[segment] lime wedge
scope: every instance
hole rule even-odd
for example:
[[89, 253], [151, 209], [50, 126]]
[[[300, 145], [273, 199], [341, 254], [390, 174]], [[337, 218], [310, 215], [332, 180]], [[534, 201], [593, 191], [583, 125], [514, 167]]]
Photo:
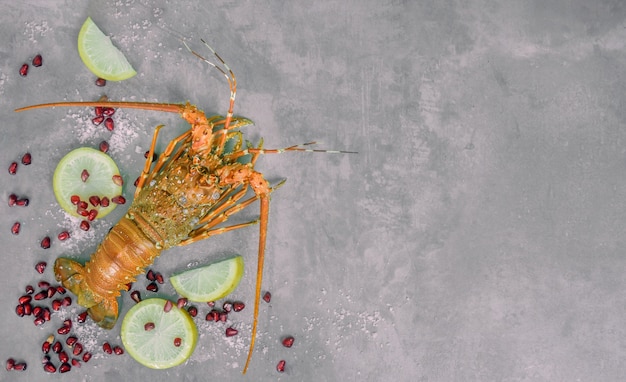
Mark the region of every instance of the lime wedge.
[[109, 37], [104, 34], [92, 20], [89, 16], [81, 27], [78, 37], [78, 51], [82, 60], [89, 70], [99, 77], [111, 81], [121, 81], [132, 77], [137, 74], [122, 52], [113, 45]]
[[[105, 216], [115, 208], [116, 204], [110, 201], [109, 207], [95, 206], [89, 202], [91, 196], [96, 196], [100, 199], [106, 196], [110, 200], [116, 196], [121, 195], [122, 187], [113, 181], [113, 175], [120, 175], [118, 167], [111, 157], [101, 151], [86, 147], [73, 150], [64, 156], [57, 166], [53, 175], [53, 191], [60, 206], [69, 213], [78, 217], [85, 217], [77, 213], [77, 205], [72, 203], [72, 195], [78, 195], [80, 200], [88, 203], [88, 210], [95, 209], [99, 212], [96, 217], [100, 218]], [[83, 170], [87, 170], [88, 178], [83, 182]]]
[[198, 302], [202, 302], [215, 301], [226, 296], [236, 288], [242, 277], [244, 269], [243, 257], [237, 256], [222, 261], [198, 268], [193, 269], [171, 276], [170, 281], [175, 290], [182, 296], [191, 301]]
[[192, 354], [195, 348], [198, 336], [197, 328], [192, 318], [185, 310], [177, 308], [175, 302], [169, 311], [165, 312], [164, 307], [167, 301], [160, 298], [151, 298], [142, 301], [131, 308], [123, 319], [121, 330], [121, 338], [124, 346], [129, 355], [142, 365], [155, 369], [164, 369], [176, 366], [187, 360]]

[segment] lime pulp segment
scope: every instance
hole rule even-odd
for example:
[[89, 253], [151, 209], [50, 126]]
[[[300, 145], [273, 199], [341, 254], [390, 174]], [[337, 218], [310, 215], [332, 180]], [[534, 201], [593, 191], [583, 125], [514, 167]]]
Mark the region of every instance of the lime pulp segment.
[[185, 271], [170, 277], [170, 281], [175, 290], [182, 296], [191, 301], [198, 302], [202, 302], [215, 301], [228, 295], [237, 287], [242, 277], [244, 269], [244, 264], [242, 256], [236, 256], [225, 260], [205, 266]]

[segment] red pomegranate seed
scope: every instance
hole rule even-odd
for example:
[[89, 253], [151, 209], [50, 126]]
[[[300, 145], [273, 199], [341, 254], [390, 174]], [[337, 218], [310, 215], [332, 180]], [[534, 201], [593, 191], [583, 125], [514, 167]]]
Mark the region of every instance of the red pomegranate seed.
[[51, 320], [51, 312], [49, 308], [45, 307], [42, 312], [42, 316], [46, 322]]
[[29, 205], [29, 199], [27, 198], [22, 198], [24, 199], [19, 199], [16, 201], [16, 205], [20, 206], [25, 207]]
[[285, 360], [280, 360], [277, 365], [276, 368], [278, 372], [284, 372], [286, 363]]
[[80, 229], [84, 231], [88, 231], [90, 229], [90, 225], [88, 221], [84, 220], [82, 220], [80, 224]]
[[106, 141], [102, 141], [101, 143], [100, 141], [99, 148], [101, 152], [107, 153], [109, 150], [109, 143]]
[[188, 302], [187, 298], [179, 298], [177, 301], [177, 306], [180, 310], [181, 309], [186, 306]]
[[113, 352], [113, 350], [111, 346], [108, 342], [105, 342], [103, 345], [103, 351], [108, 354], [112, 354]]
[[78, 315], [77, 322], [80, 323], [84, 323], [86, 320], [88, 313], [88, 311], [84, 311]]
[[101, 115], [102, 116], [98, 116], [92, 119], [92, 123], [97, 126], [99, 126], [104, 121], [105, 117]]
[[20, 233], [21, 223], [17, 222], [15, 222], [12, 226], [11, 230], [12, 234], [17, 235]]
[[30, 165], [32, 162], [32, 155], [29, 153], [25, 153], [22, 157], [21, 161], [23, 165]]
[[88, 179], [90, 175], [87, 169], [83, 169], [81, 173], [81, 180], [84, 182], [86, 182]]
[[112, 118], [108, 117], [107, 117], [104, 122], [105, 126], [108, 129], [106, 130], [113, 131], [114, 129], [114, 122]]
[[43, 292], [43, 291], [34, 295], [34, 299], [38, 301], [47, 298], [47, 292]]
[[10, 194], [8, 200], [8, 205], [11, 207], [15, 205], [18, 199], [17, 195], [13, 194]]
[[50, 283], [49, 283], [46, 281], [42, 280], [38, 282], [38, 287], [44, 289], [46, 289], [50, 287]]
[[8, 358], [6, 362], [6, 370], [9, 371], [13, 369], [14, 369], [15, 364], [15, 360], [12, 358]]
[[88, 203], [86, 201], [82, 201], [82, 200], [78, 202], [77, 207], [83, 209], [87, 209], [88, 207]]
[[157, 272], [156, 274], [155, 272], [155, 279], [158, 284], [164, 284], [164, 279], [161, 273]]
[[71, 347], [75, 345], [73, 344], [76, 344], [78, 340], [77, 337], [73, 336], [69, 336], [66, 340], [66, 344]]
[[267, 290], [263, 296], [263, 300], [268, 303], [271, 301], [271, 293], [268, 291]]
[[96, 85], [100, 87], [104, 87], [106, 84], [106, 80], [102, 78], [97, 78], [95, 82]]
[[110, 203], [108, 196], [107, 198], [106, 196], [101, 199], [100, 204], [103, 207], [108, 207], [109, 205], [109, 201]]
[[80, 206], [78, 206], [76, 210], [77, 214], [81, 216], [86, 217], [89, 215], [89, 212], [84, 208]]
[[238, 334], [238, 331], [235, 329], [231, 327], [227, 327], [225, 333], [227, 337], [229, 337], [234, 336]]
[[27, 369], [27, 364], [24, 362], [20, 362], [22, 363], [15, 363], [13, 369], [17, 371], [23, 371]]
[[87, 362], [91, 359], [92, 355], [90, 352], [85, 352], [82, 357], [83, 362]]
[[62, 348], [62, 344], [58, 341], [56, 341], [52, 346], [52, 351], [57, 354], [61, 352]]
[[174, 346], [176, 347], [180, 347], [182, 343], [182, 339], [180, 337], [176, 337], [174, 340]]
[[110, 200], [114, 203], [121, 205], [125, 204], [126, 200], [123, 196], [119, 195], [114, 197]]
[[70, 371], [71, 369], [71, 367], [69, 363], [65, 362], [59, 366], [59, 372], [61, 373], [65, 373]]
[[215, 302], [214, 301], [210, 301], [206, 303], [208, 304], [207, 305], [212, 308], [215, 306]]
[[66, 307], [71, 305], [72, 301], [71, 297], [67, 296], [65, 296], [62, 301], [62, 306]]
[[113, 349], [113, 351], [116, 355], [120, 355], [124, 354], [124, 350], [119, 346], [115, 346]]
[[104, 116], [110, 117], [111, 116], [115, 113], [115, 109], [110, 107], [104, 107], [102, 112]]
[[68, 239], [70, 236], [69, 232], [65, 231], [62, 232], [57, 235], [59, 236], [57, 236], [60, 241], [64, 241]]
[[167, 300], [165, 304], [163, 309], [166, 313], [170, 311], [171, 311], [172, 307], [173, 307], [173, 303], [169, 300]]
[[59, 351], [58, 357], [60, 362], [65, 363], [69, 361], [69, 357], [67, 353], [65, 351], [61, 351], [60, 353]]
[[54, 311], [59, 311], [62, 305], [62, 304], [61, 300], [57, 299], [56, 299], [52, 301], [51, 306]]
[[[216, 321], [215, 316], [213, 313], [215, 311], [209, 311], [211, 312], [207, 313], [206, 318], [205, 316], [206, 321]], [[218, 314], [218, 319], [219, 317], [219, 312]]]
[[50, 248], [51, 242], [51, 241], [50, 237], [47, 236], [43, 238], [41, 242], [41, 247], [45, 249], [46, 249]]
[[75, 343], [72, 352], [74, 356], [77, 356], [81, 354], [83, 350], [83, 348], [82, 344], [78, 343]]
[[154, 282], [151, 283], [146, 286], [147, 291], [156, 292], [158, 291], [158, 287], [156, 283]]
[[93, 221], [97, 216], [98, 212], [99, 211], [95, 209], [91, 209], [88, 213], [87, 217], [89, 221]]
[[135, 290], [130, 293], [131, 300], [132, 299], [137, 303], [139, 303], [141, 300], [141, 296], [139, 291]]
[[81, 364], [79, 360], [75, 358], [73, 358], [71, 362], [72, 366], [80, 368], [81, 366]]
[[42, 66], [42, 56], [39, 54], [38, 54], [33, 58], [32, 63], [32, 64], [34, 67], [38, 67]]
[[55, 373], [57, 370], [55, 366], [50, 362], [46, 362], [43, 366], [44, 371], [48, 372], [49, 373]]
[[56, 287], [49, 287], [47, 290], [47, 294], [48, 298], [50, 298], [54, 296], [57, 292], [57, 291]]
[[149, 269], [146, 274], [146, 278], [150, 281], [154, 281], [155, 279], [153, 270]]
[[49, 353], [51, 346], [54, 341], [54, 336], [52, 335], [50, 335], [47, 340], [43, 342], [42, 347], [42, 352], [45, 354]]
[[33, 294], [34, 292], [34, 287], [31, 285], [27, 285], [25, 288], [25, 292], [28, 294]]
[[40, 317], [36, 317], [33, 322], [35, 326], [39, 326], [45, 323], [45, 319], [43, 317], [39, 316]]
[[40, 306], [34, 306], [32, 309], [32, 314], [37, 317], [40, 317], [42, 314], [43, 308]]
[[31, 315], [32, 313], [32, 305], [30, 304], [24, 304], [23, 307], [24, 311], [24, 315]]
[[24, 63], [20, 68], [19, 70], [19, 74], [23, 77], [25, 77], [27, 76], [29, 67], [28, 64]]
[[150, 331], [154, 329], [155, 328], [155, 324], [152, 322], [147, 322], [144, 326], [144, 330], [146, 331]]
[[231, 311], [233, 306], [232, 303], [227, 301], [223, 303], [223, 307], [222, 307], [224, 311], [228, 313], [229, 312]]
[[57, 333], [61, 335], [65, 335], [69, 333], [71, 329], [71, 328], [67, 326], [63, 326], [57, 329]]
[[66, 289], [62, 286], [60, 286], [60, 285], [56, 287], [58, 293], [60, 294], [64, 294], [66, 293]]
[[17, 315], [20, 317], [23, 317], [25, 314], [25, 305], [19, 304], [21, 305], [17, 305], [15, 310]]
[[219, 320], [222, 322], [226, 322], [228, 318], [228, 313], [226, 312], [220, 312], [219, 315]]
[[24, 304], [29, 303], [32, 299], [33, 298], [29, 295], [22, 295], [18, 300], [19, 304]]
[[78, 205], [80, 201], [81, 201], [79, 196], [77, 195], [72, 195], [70, 198], [71, 203], [74, 205]]
[[112, 180], [116, 185], [121, 186], [123, 185], [123, 178], [119, 175], [117, 174], [112, 176]]
[[17, 171], [18, 163], [16, 162], [12, 162], [10, 165], [8, 170], [10, 175], [15, 175]]
[[285, 347], [290, 348], [293, 346], [294, 340], [295, 340], [293, 336], [286, 336], [282, 341], [282, 345]]
[[235, 312], [239, 312], [243, 310], [245, 308], [245, 304], [244, 303], [239, 301], [235, 301], [234, 303], [233, 301], [233, 309]]
[[89, 201], [92, 205], [92, 206], [96, 207], [100, 205], [101, 200], [99, 196], [95, 195], [89, 197]]
[[189, 306], [187, 310], [190, 316], [192, 317], [196, 317], [198, 312], [196, 307], [192, 306]]
[[103, 111], [104, 107], [102, 106], [96, 106], [94, 109], [95, 115], [98, 117], [103, 115]]

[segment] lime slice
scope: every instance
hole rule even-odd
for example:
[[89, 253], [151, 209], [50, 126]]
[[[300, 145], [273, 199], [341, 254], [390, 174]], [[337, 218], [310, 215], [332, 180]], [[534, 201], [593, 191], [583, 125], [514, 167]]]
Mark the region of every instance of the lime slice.
[[[100, 199], [106, 196], [110, 200], [116, 196], [121, 195], [122, 187], [113, 181], [113, 175], [120, 175], [118, 167], [111, 157], [101, 151], [86, 147], [73, 150], [64, 156], [57, 166], [53, 176], [53, 188], [57, 201], [64, 210], [77, 217], [84, 217], [77, 213], [77, 205], [73, 204], [71, 199], [73, 195], [78, 195], [80, 200], [88, 203], [88, 210], [94, 209], [98, 210], [97, 218], [104, 217], [114, 209], [116, 204], [112, 202], [106, 207], [92, 205], [89, 201], [91, 196], [96, 196]], [[83, 181], [83, 170], [87, 170], [88, 175], [87, 179]]]
[[123, 319], [121, 330], [121, 338], [126, 351], [139, 363], [152, 369], [164, 369], [179, 365], [188, 359], [194, 351], [198, 336], [197, 328], [192, 318], [185, 310], [177, 308], [175, 302], [169, 311], [165, 313], [164, 306], [168, 301], [160, 298], [151, 298], [142, 301], [131, 308]]
[[78, 38], [78, 51], [82, 60], [89, 70], [99, 77], [111, 81], [121, 81], [132, 77], [137, 74], [122, 52], [113, 45], [109, 37], [104, 34], [92, 20], [89, 16], [82, 26]]
[[243, 257], [237, 256], [232, 258], [198, 268], [193, 269], [171, 276], [170, 281], [175, 290], [182, 296], [191, 301], [202, 302], [215, 301], [226, 296], [236, 288], [242, 277], [244, 269]]

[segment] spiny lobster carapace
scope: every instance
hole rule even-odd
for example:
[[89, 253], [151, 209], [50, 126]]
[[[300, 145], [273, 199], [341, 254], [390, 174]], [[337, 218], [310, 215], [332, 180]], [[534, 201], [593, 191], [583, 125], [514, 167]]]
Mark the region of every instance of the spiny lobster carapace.
[[[254, 167], [258, 156], [265, 153], [278, 153], [288, 151], [331, 151], [307, 149], [299, 146], [268, 150], [262, 148], [262, 141], [255, 147], [248, 143], [237, 129], [252, 123], [249, 119], [233, 116], [236, 88], [235, 75], [221, 57], [205, 43], [222, 65], [217, 65], [185, 46], [195, 55], [224, 74], [230, 86], [230, 100], [228, 112], [225, 117], [217, 115], [207, 118], [203, 112], [192, 105], [136, 102], [61, 102], [29, 106], [16, 111], [59, 106], [98, 106], [152, 110], [178, 113], [191, 125], [190, 129], [169, 143], [153, 166], [152, 159], [161, 125], [155, 129], [147, 160], [138, 182], [133, 201], [126, 214], [111, 230], [84, 266], [73, 260], [61, 257], [56, 260], [54, 268], [56, 278], [78, 298], [78, 303], [87, 308], [91, 318], [103, 328], [113, 328], [118, 316], [117, 298], [122, 290], [149, 266], [162, 251], [171, 247], [186, 245], [222, 233], [259, 223], [260, 227], [256, 288], [252, 330], [249, 350], [243, 373], [247, 370], [255, 344], [268, 220], [270, 195], [282, 182], [272, 187]], [[232, 216], [257, 200], [261, 203], [259, 220], [227, 226], [219, 226]], [[255, 195], [245, 197], [250, 188]]]

